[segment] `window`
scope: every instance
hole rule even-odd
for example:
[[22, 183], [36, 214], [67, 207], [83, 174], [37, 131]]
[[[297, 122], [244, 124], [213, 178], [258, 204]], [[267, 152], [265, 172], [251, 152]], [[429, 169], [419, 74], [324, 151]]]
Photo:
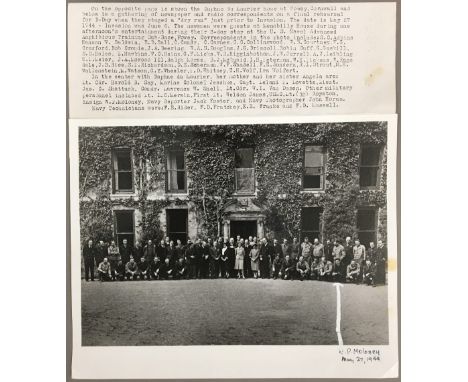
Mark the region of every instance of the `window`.
[[240, 148], [235, 151], [235, 179], [236, 191], [239, 193], [243, 193], [250, 194], [255, 192], [255, 180], [254, 157], [254, 148]]
[[130, 246], [134, 245], [134, 210], [123, 210], [121, 211], [114, 211], [115, 219], [115, 234], [117, 239], [118, 245], [122, 245], [123, 239], [127, 239]]
[[167, 191], [176, 193], [179, 192], [186, 192], [186, 180], [185, 159], [183, 150], [169, 150], [167, 157], [167, 172], [166, 183]]
[[312, 243], [316, 237], [321, 241], [321, 217], [323, 209], [319, 207], [306, 207], [302, 208], [301, 215], [301, 242], [307, 236]]
[[188, 211], [187, 209], [166, 209], [167, 221], [167, 236], [176, 243], [179, 238], [184, 245], [187, 240], [188, 232], [187, 234]]
[[133, 192], [133, 174], [131, 154], [131, 149], [114, 149], [112, 153], [113, 173], [113, 192]]
[[370, 242], [376, 242], [377, 224], [376, 225], [377, 217], [377, 213], [376, 209], [372, 208], [359, 208], [357, 216], [357, 223], [358, 237], [361, 243], [368, 248]]
[[373, 145], [365, 145], [361, 147], [360, 162], [360, 185], [361, 189], [367, 189], [376, 188], [379, 184], [380, 171], [381, 153], [381, 146]]
[[313, 190], [323, 190], [325, 185], [325, 173], [326, 153], [326, 149], [322, 146], [305, 146], [304, 151], [304, 160], [303, 183], [303, 188]]

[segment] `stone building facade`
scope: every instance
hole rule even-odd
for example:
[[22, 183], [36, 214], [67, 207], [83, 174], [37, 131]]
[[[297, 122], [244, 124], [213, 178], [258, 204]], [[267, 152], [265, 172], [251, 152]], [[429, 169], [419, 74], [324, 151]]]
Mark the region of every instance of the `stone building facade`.
[[80, 129], [80, 212], [82, 241], [90, 238], [107, 241], [128, 239], [131, 243], [142, 242], [150, 238], [156, 241], [165, 236], [185, 242], [189, 238], [222, 236], [226, 239], [238, 235], [277, 238], [318, 238], [322, 240], [350, 236], [359, 237], [366, 245], [371, 241], [386, 239], [386, 154], [387, 128], [385, 123], [368, 123], [190, 126], [85, 127]]

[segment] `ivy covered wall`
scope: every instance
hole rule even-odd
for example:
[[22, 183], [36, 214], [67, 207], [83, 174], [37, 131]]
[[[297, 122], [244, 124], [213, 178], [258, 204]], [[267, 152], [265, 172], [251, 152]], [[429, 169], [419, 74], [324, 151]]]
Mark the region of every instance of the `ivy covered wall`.
[[[265, 230], [270, 236], [285, 237], [299, 237], [301, 221], [301, 208], [307, 206], [323, 207], [322, 224], [323, 236], [327, 238], [351, 236], [356, 235], [356, 207], [370, 205], [378, 208], [378, 234], [381, 239], [386, 240], [386, 148], [383, 152], [380, 186], [377, 190], [359, 190], [359, 157], [361, 144], [375, 144], [386, 145], [386, 124], [377, 122], [360, 123], [252, 125], [133, 127], [91, 127], [81, 128], [79, 137], [80, 161], [80, 195], [81, 235], [83, 240], [89, 238], [110, 240], [113, 235], [113, 209], [119, 207], [133, 208], [139, 212], [138, 229], [142, 240], [149, 238], [158, 239], [163, 236], [165, 227], [161, 224], [161, 213], [165, 207], [177, 205], [188, 206], [197, 217], [198, 235], [218, 235], [224, 207], [235, 193], [234, 166], [234, 149], [249, 146], [255, 147], [256, 203], [266, 206]], [[303, 167], [303, 148], [305, 144], [327, 146], [326, 184], [324, 192], [303, 192], [301, 183]], [[133, 156], [135, 193], [129, 196], [112, 195], [112, 171], [111, 150], [118, 147], [131, 148]], [[187, 195], [167, 195], [165, 189], [166, 154], [169, 148], [182, 148], [185, 152], [188, 187]]]

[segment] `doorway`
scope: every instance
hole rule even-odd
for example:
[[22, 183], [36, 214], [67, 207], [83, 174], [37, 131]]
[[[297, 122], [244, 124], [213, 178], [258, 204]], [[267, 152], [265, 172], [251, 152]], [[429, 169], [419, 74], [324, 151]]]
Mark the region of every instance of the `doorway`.
[[250, 236], [254, 237], [257, 236], [257, 220], [251, 220], [243, 221], [245, 220], [233, 221], [231, 219], [230, 226], [230, 237], [235, 238], [239, 235], [240, 237], [245, 239]]

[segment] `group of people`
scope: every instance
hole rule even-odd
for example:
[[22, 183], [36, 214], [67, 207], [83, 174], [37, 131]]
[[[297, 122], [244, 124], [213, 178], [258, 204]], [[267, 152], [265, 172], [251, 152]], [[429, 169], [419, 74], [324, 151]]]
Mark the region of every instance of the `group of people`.
[[144, 245], [131, 246], [125, 238], [119, 247], [113, 240], [109, 245], [100, 240], [95, 246], [91, 239], [84, 245], [83, 252], [85, 277], [86, 281], [94, 281], [96, 271], [100, 281], [191, 279], [222, 278], [268, 278], [290, 280], [305, 280], [310, 279], [340, 282], [363, 283], [374, 286], [386, 283], [387, 251], [381, 240], [377, 241], [377, 247], [372, 241], [367, 249], [357, 239], [353, 242], [349, 236], [342, 245], [341, 240], [328, 240], [323, 245], [317, 238], [311, 243], [306, 236], [301, 244], [295, 237], [290, 244], [286, 238], [281, 244], [275, 238], [272, 243], [265, 238], [258, 240], [255, 236], [244, 239], [238, 236], [227, 240], [222, 238], [188, 241], [184, 246], [180, 239], [175, 242], [168, 237], [157, 245], [150, 240]]

